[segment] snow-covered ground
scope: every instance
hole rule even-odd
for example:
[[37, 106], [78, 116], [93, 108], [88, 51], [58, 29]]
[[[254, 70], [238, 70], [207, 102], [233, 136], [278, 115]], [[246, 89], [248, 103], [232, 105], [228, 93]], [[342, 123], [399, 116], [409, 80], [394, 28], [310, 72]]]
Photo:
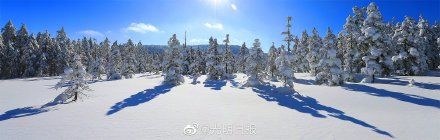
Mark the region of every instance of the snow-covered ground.
[[[4, 80], [0, 80], [0, 139], [4, 140], [11, 139], [411, 139], [436, 140], [440, 139], [440, 76], [424, 76], [381, 78], [374, 84], [348, 83], [340, 87], [333, 87], [313, 85], [313, 80], [305, 74], [296, 74], [295, 93], [285, 93], [277, 92], [281, 83], [273, 82], [269, 85], [253, 88], [241, 87], [247, 78], [240, 73], [234, 80], [223, 82], [204, 82], [205, 76], [199, 78], [200, 83], [193, 85], [187, 77], [185, 84], [176, 87], [161, 85], [162, 77], [158, 75], [139, 74], [132, 79], [98, 82], [93, 83], [89, 86], [94, 90], [87, 92], [88, 96], [75, 103], [56, 105], [46, 104], [55, 98], [63, 89], [56, 90], [52, 88], [60, 79], [55, 77]], [[415, 79], [416, 83], [413, 87], [407, 86], [409, 79]]]

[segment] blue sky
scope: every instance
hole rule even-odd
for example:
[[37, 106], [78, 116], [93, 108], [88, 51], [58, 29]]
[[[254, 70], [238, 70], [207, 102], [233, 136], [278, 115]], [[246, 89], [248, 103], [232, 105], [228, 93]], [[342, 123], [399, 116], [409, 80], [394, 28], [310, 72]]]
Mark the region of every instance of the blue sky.
[[[373, 0], [87, 0], [0, 0], [0, 23], [2, 27], [8, 20], [12, 20], [17, 29], [22, 23], [26, 24], [31, 33], [35, 33], [47, 30], [53, 34], [63, 26], [71, 38], [94, 37], [101, 41], [106, 35], [112, 42], [116, 40], [125, 42], [129, 37], [135, 41], [140, 41], [144, 44], [165, 44], [173, 33], [177, 33], [182, 41], [184, 30], [188, 31], [188, 44], [207, 44], [210, 36], [223, 39], [225, 34], [229, 33], [233, 44], [240, 44], [245, 41], [250, 45], [255, 38], [259, 38], [266, 52], [273, 41], [277, 46], [283, 43], [281, 33], [284, 29], [287, 16], [293, 16], [293, 33], [299, 36], [303, 30], [311, 31], [314, 26], [323, 36], [326, 31], [327, 27], [331, 27], [335, 32], [341, 30], [347, 16], [352, 14], [351, 7], [356, 6], [366, 6]], [[406, 14], [416, 19], [421, 13], [431, 24], [435, 21], [440, 21], [440, 0], [375, 0], [386, 21], [390, 21], [393, 16], [400, 22]]]

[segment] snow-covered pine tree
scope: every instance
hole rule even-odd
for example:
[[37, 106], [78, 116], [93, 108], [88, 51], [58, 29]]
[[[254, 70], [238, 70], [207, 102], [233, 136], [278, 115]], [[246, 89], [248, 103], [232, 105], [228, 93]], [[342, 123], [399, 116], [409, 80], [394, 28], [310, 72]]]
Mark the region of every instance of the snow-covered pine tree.
[[288, 16], [287, 18], [286, 31], [285, 31], [280, 34], [285, 35], [285, 37], [283, 41], [285, 41], [287, 44], [287, 51], [290, 52], [291, 50], [290, 45], [291, 47], [291, 43], [293, 40], [293, 35], [291, 33], [291, 23], [292, 17]]
[[93, 60], [90, 70], [92, 77], [92, 79], [95, 79], [102, 80], [102, 74], [105, 74], [105, 67], [103, 59], [101, 57], [95, 56], [95, 58]]
[[337, 58], [339, 58], [342, 62], [343, 58], [343, 47], [345, 43], [344, 33], [341, 31], [340, 31], [337, 36]]
[[132, 78], [134, 74], [136, 71], [136, 58], [135, 54], [136, 54], [134, 45], [131, 39], [128, 39], [127, 43], [123, 45], [125, 46], [123, 47], [125, 51], [123, 51], [124, 53], [124, 57], [122, 65], [122, 69], [121, 74], [124, 78]]
[[305, 29], [302, 33], [301, 38], [299, 41], [298, 47], [296, 53], [294, 53], [296, 56], [297, 65], [295, 68], [297, 72], [308, 72], [310, 68], [309, 67], [309, 63], [307, 59], [308, 51], [309, 41], [309, 37], [306, 30]]
[[[38, 41], [36, 41], [35, 46], [35, 48], [39, 48], [35, 50], [36, 56], [35, 69], [36, 73], [35, 73], [37, 77], [39, 77], [46, 76], [47, 68], [48, 68], [47, 63], [47, 59], [46, 57], [47, 55], [42, 47], [39, 47], [39, 45]], [[38, 39], [38, 34], [37, 37]], [[40, 36], [40, 33], [39, 34]]]
[[344, 29], [341, 33], [343, 34], [343, 39], [341, 44], [339, 45], [342, 45], [343, 59], [344, 63], [343, 64], [343, 77], [344, 81], [354, 82], [354, 73], [357, 73], [359, 69], [360, 71], [361, 54], [358, 48], [358, 42], [357, 40], [360, 35], [360, 30], [359, 26], [355, 24], [355, 21], [352, 16], [348, 16], [344, 25]]
[[235, 68], [235, 59], [233, 54], [229, 45], [230, 41], [229, 38], [229, 34], [227, 34], [225, 40], [223, 41], [225, 45], [225, 54], [223, 59], [223, 63], [225, 66], [224, 65], [225, 71], [225, 77], [227, 78], [231, 78], [233, 77], [233, 73], [236, 71]]
[[201, 52], [199, 48], [192, 53], [194, 61], [191, 63], [190, 68], [190, 72], [193, 78], [193, 82], [191, 83], [195, 84], [196, 83], [199, 76], [203, 74], [204, 74], [205, 69], [206, 65], [205, 64], [205, 60], [203, 56], [202, 51]]
[[245, 73], [245, 69], [246, 65], [245, 65], [246, 63], [244, 62], [246, 62], [249, 55], [249, 50], [246, 46], [245, 41], [240, 48], [239, 50], [237, 63], [236, 64], [237, 71], [240, 72]]
[[[352, 37], [351, 37], [350, 41], [353, 41], [350, 45], [354, 51], [353, 61], [353, 65], [352, 69], [357, 73], [361, 72], [362, 67], [366, 66], [365, 65], [362, 59], [362, 57], [369, 53], [368, 51], [368, 47], [363, 47], [362, 49], [359, 45], [362, 41], [358, 39], [364, 34], [362, 34], [362, 30], [363, 24], [365, 20], [366, 14], [366, 9], [365, 7], [359, 8], [356, 6], [352, 8], [352, 11], [354, 15], [352, 16], [350, 21], [346, 21], [346, 24], [344, 25], [344, 29], [345, 30], [350, 33]], [[345, 26], [349, 26], [347, 27], [345, 27]]]
[[160, 70], [161, 72], [162, 66], [162, 59], [163, 61], [162, 57], [159, 56], [162, 56], [157, 53], [154, 53], [153, 55], [152, 64], [152, 68], [151, 72], [154, 74], [159, 74]]
[[87, 39], [88, 38], [84, 37], [83, 38], [81, 41], [81, 46], [78, 52], [80, 52], [79, 53], [81, 57], [82, 64], [86, 67], [86, 71], [90, 71], [91, 66], [93, 61], [92, 53], [92, 40], [91, 38]]
[[35, 76], [36, 73], [35, 68], [35, 63], [37, 58], [34, 52], [37, 48], [39, 46], [33, 46], [37, 44], [35, 38], [34, 40], [33, 36], [30, 36], [29, 40], [28, 41], [25, 50], [24, 48], [23, 56], [25, 59], [25, 69], [23, 75], [23, 77], [31, 77]]
[[122, 78], [121, 72], [122, 58], [117, 41], [115, 41], [111, 47], [111, 54], [107, 68], [107, 79], [110, 80], [117, 80]]
[[93, 41], [91, 43], [91, 50], [92, 52], [90, 53], [92, 58], [94, 58], [89, 62], [91, 63], [89, 68], [87, 69], [89, 70], [88, 72], [92, 75], [92, 79], [96, 79], [100, 80], [102, 79], [101, 75], [105, 73], [105, 68], [103, 62], [102, 57], [100, 57], [100, 49], [98, 44], [97, 44], [95, 39], [93, 39]]
[[11, 20], [10, 19], [7, 23], [2, 29], [3, 44], [9, 44], [14, 45], [16, 37], [16, 29], [13, 24]]
[[5, 45], [3, 43], [3, 38], [0, 34], [0, 79], [3, 79], [3, 74], [2, 76], [5, 64], [4, 65], [3, 60], [5, 56], [4, 52], [6, 51], [5, 49]]
[[19, 58], [18, 50], [17, 50], [9, 43], [10, 44], [5, 44], [6, 46], [5, 45], [6, 50], [5, 55], [5, 60], [6, 60], [4, 64], [5, 64], [5, 68], [3, 71], [6, 78], [14, 78], [18, 77], [18, 76], [17, 72], [19, 67], [18, 62], [19, 62], [18, 58]]
[[341, 67], [341, 61], [337, 56], [337, 41], [336, 43], [337, 38], [336, 37], [332, 32], [330, 28], [328, 28], [326, 38], [325, 36], [324, 43], [324, 47], [327, 52], [323, 56], [320, 62], [321, 71], [318, 73], [315, 80], [317, 84], [324, 84], [328, 85], [333, 86], [341, 85], [343, 83]]
[[389, 47], [391, 42], [390, 37], [384, 34], [384, 24], [382, 21], [382, 16], [374, 2], [369, 4], [367, 8], [367, 17], [363, 24], [362, 31], [362, 36], [358, 39], [361, 41], [362, 47], [366, 49], [368, 53], [362, 58], [365, 64], [365, 68], [362, 68], [362, 73], [368, 76], [361, 81], [367, 83], [374, 82], [374, 76], [376, 73], [382, 75], [389, 75], [392, 71], [392, 63], [390, 49]]
[[[437, 46], [439, 50], [440, 48], [440, 38], [437, 38]], [[440, 69], [440, 65], [439, 64], [438, 69]], [[440, 52], [438, 55], [440, 56]]]
[[294, 74], [293, 68], [291, 65], [289, 56], [285, 49], [283, 45], [280, 48], [280, 55], [276, 58], [275, 63], [276, 61], [276, 67], [279, 72], [279, 77], [282, 82], [283, 82], [284, 86], [289, 88], [293, 90], [294, 86], [293, 81], [294, 83], [294, 77], [293, 72]]
[[60, 61], [65, 58], [62, 58], [61, 55], [61, 48], [59, 43], [58, 45], [56, 38], [51, 38], [52, 42], [51, 40], [52, 43], [48, 53], [49, 55], [49, 72], [54, 76], [62, 74], [64, 68], [60, 68], [62, 67]]
[[110, 66], [107, 64], [109, 64], [111, 56], [111, 51], [110, 42], [108, 38], [105, 38], [103, 42], [100, 43], [100, 58], [101, 56], [103, 60], [103, 64], [105, 64], [105, 69], [108, 70], [107, 66]]
[[[438, 55], [440, 52], [440, 48], [436, 47], [435, 42], [436, 44], [437, 39], [440, 38], [440, 22], [437, 22], [433, 24], [430, 29], [432, 38], [429, 44], [435, 44], [433, 45], [428, 46], [427, 51], [428, 52], [432, 52], [432, 54], [427, 54], [429, 60], [428, 65], [429, 63], [429, 68], [430, 70], [437, 69], [440, 67], [440, 55]], [[433, 63], [436, 62], [438, 63]]]
[[[434, 38], [429, 25], [428, 21], [421, 16], [419, 16], [419, 20], [416, 26], [417, 26], [417, 32], [416, 36], [418, 39], [417, 45], [418, 43], [417, 50], [418, 50], [420, 54], [419, 55], [418, 62], [420, 66], [422, 73], [426, 72], [429, 68], [429, 63], [433, 63], [431, 67], [433, 68], [433, 69], [440, 64], [440, 55], [434, 55], [439, 53], [438, 49], [435, 49], [436, 47], [436, 39]], [[430, 57], [434, 60], [433, 61], [429, 61], [429, 57]], [[429, 49], [431, 48], [435, 48], [433, 49]]]
[[148, 70], [150, 65], [148, 53], [147, 48], [143, 46], [141, 42], [138, 42], [135, 48], [136, 48], [137, 52], [136, 55], [137, 64], [136, 65], [137, 70], [135, 70], [139, 73], [144, 73]]
[[246, 75], [248, 75], [248, 78], [246, 84], [245, 82], [245, 86], [252, 87], [260, 85], [262, 83], [262, 79], [265, 75], [264, 71], [265, 67], [264, 54], [260, 46], [261, 46], [259, 39], [255, 39], [253, 46], [250, 50], [249, 56], [246, 62], [247, 67], [245, 68], [246, 70]]
[[397, 67], [396, 73], [400, 75], [421, 75], [426, 71], [428, 66], [426, 62], [425, 48], [426, 44], [424, 44], [423, 38], [419, 37], [416, 25], [414, 20], [407, 16], [402, 23], [399, 29], [396, 30], [393, 38], [397, 41], [398, 51], [398, 55], [393, 57], [394, 62]]
[[[278, 73], [277, 66], [275, 60], [277, 59], [278, 55], [277, 47], [276, 49], [273, 41], [272, 44], [272, 45], [269, 50], [269, 54], [267, 55], [269, 55], [266, 69], [268, 73], [269, 79], [273, 81], [277, 80]], [[282, 49], [281, 51], [283, 51]], [[294, 49], [295, 51], [295, 48]]]
[[189, 74], [189, 69], [191, 62], [190, 63], [191, 59], [189, 52], [189, 50], [186, 45], [187, 44], [182, 44], [184, 45], [180, 45], [182, 46], [178, 48], [180, 52], [179, 54], [182, 62], [181, 61], [182, 75], [186, 75]]
[[7, 78], [13, 78], [18, 76], [18, 73], [17, 73], [19, 65], [18, 64], [19, 59], [18, 61], [19, 54], [17, 50], [13, 47], [15, 45], [16, 35], [16, 29], [13, 24], [11, 20], [9, 20], [7, 24], [2, 28], [2, 35], [4, 48], [3, 50], [4, 56], [2, 62], [3, 66], [2, 77]]
[[167, 84], [178, 85], [184, 82], [184, 79], [182, 75], [182, 62], [179, 48], [180, 47], [180, 43], [178, 39], [177, 38], [176, 34], [172, 34], [174, 35], [169, 39], [168, 43], [168, 47], [165, 51], [165, 57], [163, 63], [163, 72], [165, 76], [164, 77], [164, 83]]
[[225, 78], [225, 71], [222, 62], [222, 55], [219, 49], [219, 46], [217, 42], [217, 39], [213, 39], [212, 36], [209, 40], [209, 47], [208, 52], [206, 65], [207, 67], [207, 71], [208, 77], [207, 75], [207, 80], [218, 80], [222, 78]]
[[30, 58], [25, 58], [28, 57], [32, 56], [30, 55], [26, 55], [25, 57], [25, 51], [30, 51], [28, 50], [27, 50], [29, 46], [28, 45], [30, 41], [29, 40], [30, 38], [25, 24], [22, 24], [21, 28], [18, 31], [16, 38], [15, 43], [13, 46], [18, 52], [18, 71], [14, 72], [17, 73], [19, 77], [20, 77], [24, 76], [24, 72], [26, 68], [26, 60]]
[[81, 62], [81, 58], [79, 56], [75, 55], [74, 60], [75, 64], [74, 62], [70, 69], [66, 69], [62, 79], [57, 84], [55, 87], [57, 89], [67, 86], [67, 89], [61, 94], [54, 99], [54, 102], [59, 103], [65, 103], [70, 99], [72, 99], [72, 101], [77, 101], [78, 97], [81, 95], [85, 95], [84, 92], [86, 90], [90, 90], [90, 89], [87, 82], [91, 78], [90, 74], [87, 73], [84, 66], [83, 66]]
[[318, 72], [319, 74], [319, 68], [318, 70], [319, 64], [320, 59], [321, 61], [320, 49], [323, 48], [322, 40], [316, 28], [314, 28], [312, 32], [314, 34], [309, 38], [309, 42], [307, 58], [309, 63], [310, 70], [310, 74], [315, 77]]
[[70, 43], [70, 39], [68, 38], [64, 28], [61, 28], [58, 32], [57, 30], [56, 42], [58, 46], [59, 46], [61, 50], [57, 56], [57, 73], [61, 74], [64, 70], [64, 69], [69, 67], [70, 66], [69, 63], [73, 61], [73, 51]]

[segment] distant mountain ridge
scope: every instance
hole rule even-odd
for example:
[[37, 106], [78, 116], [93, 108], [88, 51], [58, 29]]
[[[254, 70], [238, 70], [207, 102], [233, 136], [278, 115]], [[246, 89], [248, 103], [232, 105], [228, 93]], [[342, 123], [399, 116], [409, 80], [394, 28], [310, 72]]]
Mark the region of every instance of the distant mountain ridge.
[[[165, 48], [169, 46], [163, 45], [143, 45], [143, 47], [146, 47], [149, 53], [163, 53]], [[189, 45], [186, 47], [190, 48], [192, 47], [193, 49], [198, 50], [198, 49], [202, 51], [208, 51], [209, 47], [209, 45]], [[238, 54], [240, 47], [239, 45], [231, 45], [231, 50], [234, 55]], [[220, 51], [224, 51], [224, 45], [219, 45], [220, 49]]]

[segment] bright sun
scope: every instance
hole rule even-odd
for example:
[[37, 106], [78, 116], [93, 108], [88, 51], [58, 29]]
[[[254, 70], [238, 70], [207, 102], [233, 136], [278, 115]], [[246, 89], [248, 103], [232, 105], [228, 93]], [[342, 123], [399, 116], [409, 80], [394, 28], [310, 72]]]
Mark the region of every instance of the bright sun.
[[207, 0], [208, 2], [209, 3], [214, 5], [215, 6], [219, 5], [225, 2], [227, 0]]

